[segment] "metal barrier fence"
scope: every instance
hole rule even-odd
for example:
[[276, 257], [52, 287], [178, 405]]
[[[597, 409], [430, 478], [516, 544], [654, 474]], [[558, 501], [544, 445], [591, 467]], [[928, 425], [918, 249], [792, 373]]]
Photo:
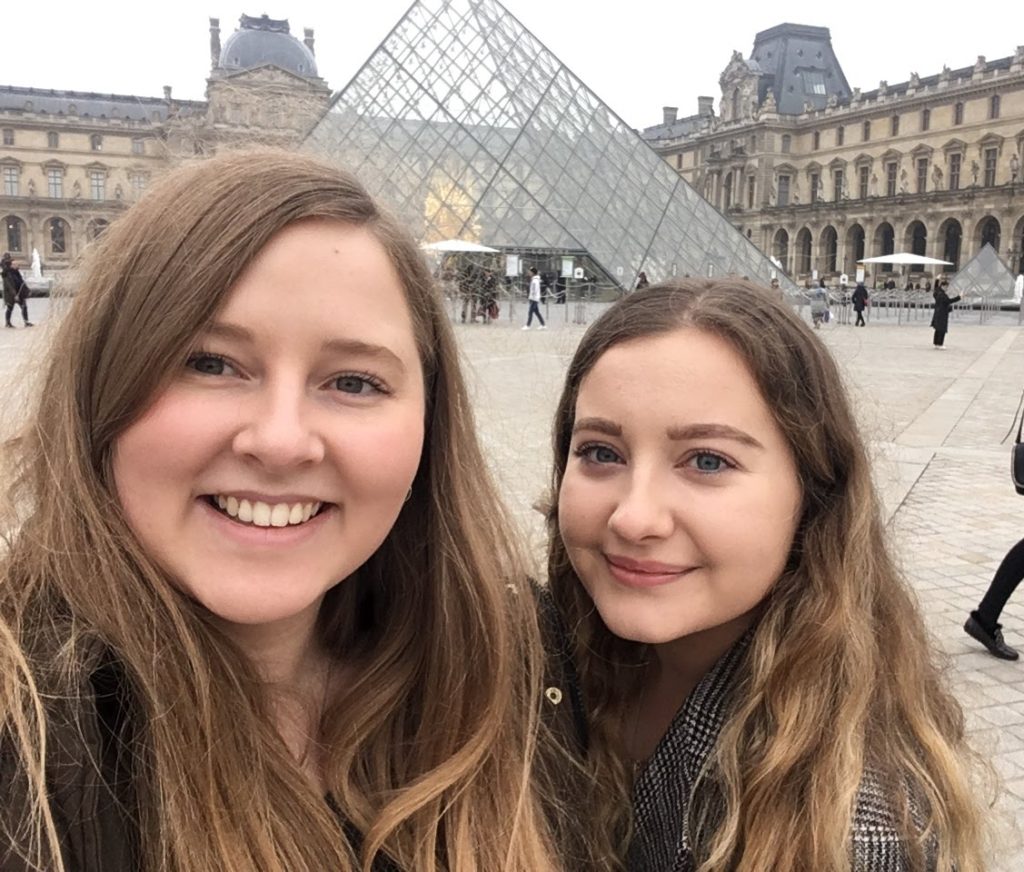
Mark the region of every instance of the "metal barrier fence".
[[[883, 322], [897, 325], [930, 324], [934, 307], [934, 299], [930, 291], [877, 289], [870, 292], [869, 301], [864, 313], [866, 320], [876, 319]], [[979, 324], [988, 323], [993, 315], [1005, 310], [1016, 315], [1017, 324], [1024, 324], [1024, 305], [1018, 305], [1011, 299], [981, 295], [967, 295], [952, 306], [951, 317], [962, 323], [967, 323], [976, 316]], [[829, 291], [828, 295], [831, 318], [842, 324], [851, 323], [853, 315], [850, 293]], [[802, 317], [804, 308], [810, 304], [810, 296], [802, 291], [786, 297]]]

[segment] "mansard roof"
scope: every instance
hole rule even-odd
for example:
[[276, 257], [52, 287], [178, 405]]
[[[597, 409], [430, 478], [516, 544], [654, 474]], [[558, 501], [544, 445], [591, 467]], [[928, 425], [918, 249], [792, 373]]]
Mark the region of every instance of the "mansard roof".
[[[117, 118], [142, 121], [165, 121], [170, 111], [170, 104], [165, 99], [132, 95], [105, 94], [64, 90], [42, 89], [4, 85], [0, 85], [0, 112], [28, 112], [61, 116], [102, 119]], [[176, 105], [195, 106], [206, 105], [187, 101], [175, 101]]]
[[773, 94], [779, 115], [799, 115], [805, 111], [805, 105], [809, 104], [815, 109], [824, 109], [832, 96], [842, 103], [850, 97], [850, 88], [832, 47], [829, 28], [784, 23], [756, 34], [751, 58], [763, 72], [758, 95], [759, 103], [763, 103], [769, 92]]

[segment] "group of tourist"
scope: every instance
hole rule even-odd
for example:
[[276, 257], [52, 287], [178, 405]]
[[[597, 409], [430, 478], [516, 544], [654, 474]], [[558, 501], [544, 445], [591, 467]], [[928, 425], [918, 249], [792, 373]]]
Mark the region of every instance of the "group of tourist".
[[[4, 872], [324, 872], [640, 872], [984, 870], [984, 817], [961, 711], [938, 668], [918, 608], [889, 549], [864, 447], [836, 363], [811, 329], [774, 293], [736, 278], [649, 284], [612, 306], [590, 326], [572, 357], [554, 416], [546, 578], [534, 578], [488, 473], [444, 302], [413, 240], [349, 175], [302, 156], [262, 152], [218, 157], [170, 172], [96, 243], [81, 271], [80, 290], [58, 328], [27, 422], [6, 447], [5, 551], [0, 559], [0, 869]], [[280, 288], [289, 287], [288, 318], [281, 318]]]

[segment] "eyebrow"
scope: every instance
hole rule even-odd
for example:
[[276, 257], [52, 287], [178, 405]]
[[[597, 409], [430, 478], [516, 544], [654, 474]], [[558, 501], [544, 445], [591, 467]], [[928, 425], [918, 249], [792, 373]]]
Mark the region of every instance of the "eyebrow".
[[[712, 423], [696, 423], [683, 426], [672, 426], [666, 431], [668, 438], [673, 441], [693, 440], [705, 438], [719, 438], [728, 439], [758, 449], [764, 450], [762, 443], [744, 431], [726, 424]], [[577, 419], [573, 427], [573, 434], [585, 430], [602, 433], [614, 437], [622, 437], [622, 429], [620, 425], [610, 420], [598, 417]]]
[[[400, 357], [386, 347], [356, 339], [346, 338], [336, 338], [325, 341], [320, 348], [325, 352], [341, 354], [355, 354], [390, 362], [404, 371], [405, 366]], [[256, 341], [252, 332], [241, 326], [225, 322], [215, 322], [207, 328], [206, 335], [227, 339], [254, 345]]]

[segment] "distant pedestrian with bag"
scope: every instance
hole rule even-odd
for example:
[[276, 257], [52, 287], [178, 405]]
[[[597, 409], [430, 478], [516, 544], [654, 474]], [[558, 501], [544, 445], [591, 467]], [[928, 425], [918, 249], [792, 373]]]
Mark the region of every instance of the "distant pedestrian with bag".
[[851, 298], [854, 310], [857, 316], [855, 326], [866, 326], [866, 322], [864, 318], [864, 311], [869, 302], [869, 294], [863, 282], [858, 282]]
[[528, 299], [529, 303], [528, 317], [527, 322], [522, 329], [526, 330], [530, 329], [535, 314], [540, 323], [538, 329], [545, 329], [546, 327], [544, 320], [541, 314], [539, 306], [542, 294], [541, 287], [541, 279], [536, 268], [530, 268], [530, 279]]
[[829, 297], [826, 289], [816, 283], [809, 291], [811, 316], [813, 325], [815, 329], [819, 329], [822, 322], [826, 323], [830, 320]]
[[29, 289], [20, 272], [16, 267], [10, 254], [5, 252], [0, 260], [0, 276], [2, 276], [3, 297], [6, 308], [5, 315], [5, 327], [14, 328], [11, 318], [15, 304], [19, 306], [25, 327], [35, 326], [28, 318], [27, 299]]
[[943, 348], [944, 338], [948, 330], [949, 314], [953, 304], [961, 300], [961, 296], [950, 298], [947, 292], [948, 282], [937, 283], [933, 292], [934, 304], [934, 311], [931, 325], [934, 330], [933, 346], [937, 348]]

